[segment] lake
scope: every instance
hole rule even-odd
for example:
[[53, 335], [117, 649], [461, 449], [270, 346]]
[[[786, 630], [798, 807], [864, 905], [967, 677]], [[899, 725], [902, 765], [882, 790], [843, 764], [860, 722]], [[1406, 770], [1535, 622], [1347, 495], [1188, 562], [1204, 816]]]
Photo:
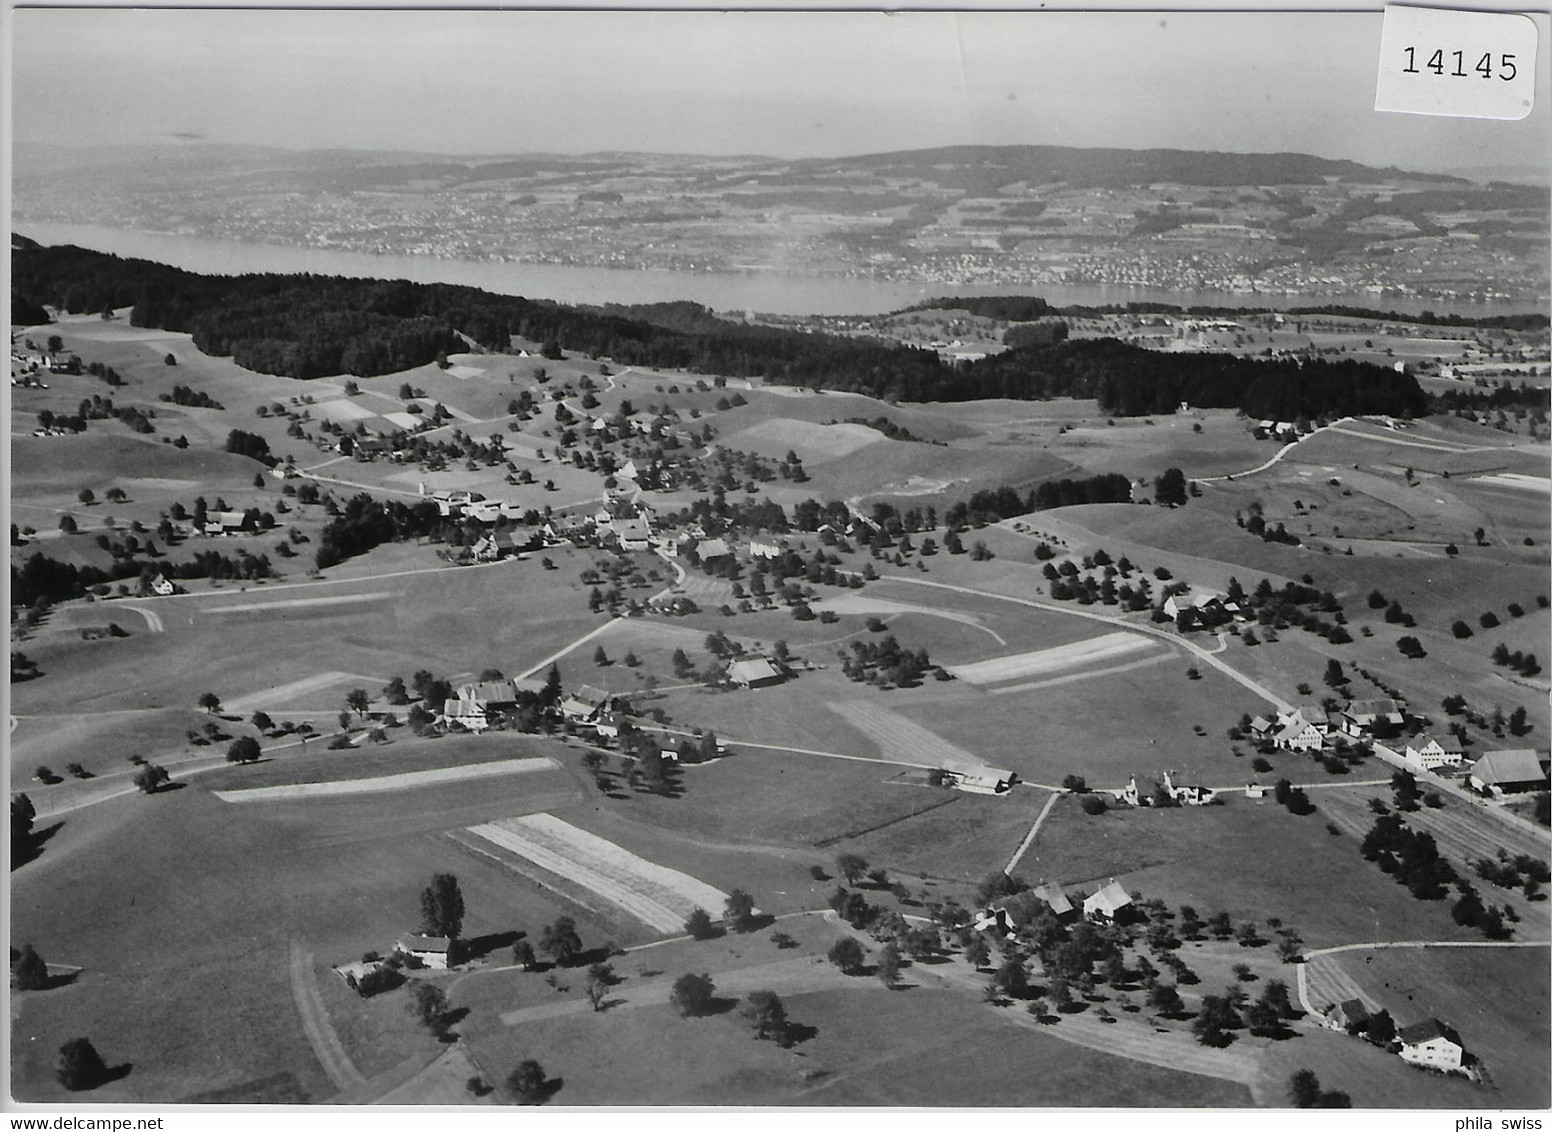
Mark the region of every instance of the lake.
[[1111, 286], [994, 285], [989, 286], [899, 282], [873, 279], [769, 272], [678, 272], [446, 259], [400, 254], [374, 254], [337, 249], [264, 244], [56, 222], [15, 222], [12, 228], [44, 244], [70, 244], [123, 256], [142, 258], [205, 274], [299, 273], [468, 285], [496, 293], [577, 304], [638, 303], [690, 300], [719, 311], [783, 314], [869, 315], [889, 312], [937, 296], [1038, 295], [1057, 306], [1160, 302], [1181, 305], [1282, 308], [1336, 303], [1412, 313], [1430, 310], [1480, 316], [1519, 312], [1517, 306], [1382, 298], [1365, 294], [1345, 296], [1255, 295], [1218, 291], [1178, 292], [1160, 288]]

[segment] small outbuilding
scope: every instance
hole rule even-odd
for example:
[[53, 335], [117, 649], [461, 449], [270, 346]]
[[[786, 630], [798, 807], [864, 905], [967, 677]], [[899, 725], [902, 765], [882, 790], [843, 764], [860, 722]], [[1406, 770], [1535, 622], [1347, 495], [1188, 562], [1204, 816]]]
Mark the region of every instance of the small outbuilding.
[[1118, 882], [1112, 880], [1083, 900], [1083, 909], [1085, 917], [1096, 920], [1113, 920], [1118, 912], [1132, 904], [1132, 898]]
[[445, 937], [430, 936], [417, 933], [406, 933], [398, 938], [395, 947], [396, 951], [408, 957], [418, 960], [428, 968], [446, 970], [450, 965], [450, 957], [455, 942]]

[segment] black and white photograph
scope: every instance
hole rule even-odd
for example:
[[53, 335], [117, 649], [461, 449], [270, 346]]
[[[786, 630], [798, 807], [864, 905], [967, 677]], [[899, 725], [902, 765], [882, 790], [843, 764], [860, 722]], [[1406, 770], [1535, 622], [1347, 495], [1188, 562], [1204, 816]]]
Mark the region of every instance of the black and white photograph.
[[312, 1106], [466, 1114], [465, 1105], [573, 1109], [1416, 1110], [1523, 1117], [1552, 1107], [1552, 834], [1549, 830], [1552, 630], [1552, 87], [1546, 11], [809, 11], [160, 8], [15, 6], [5, 14], [9, 131], [9, 1016], [5, 1107], [25, 1113], [221, 1113]]

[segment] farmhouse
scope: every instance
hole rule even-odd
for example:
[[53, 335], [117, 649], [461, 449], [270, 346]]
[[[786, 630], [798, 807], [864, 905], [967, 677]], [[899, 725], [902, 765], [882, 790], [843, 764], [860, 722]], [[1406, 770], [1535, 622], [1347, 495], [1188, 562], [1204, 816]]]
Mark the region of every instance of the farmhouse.
[[1118, 912], [1132, 903], [1131, 897], [1119, 883], [1113, 880], [1108, 883], [1083, 900], [1084, 915], [1089, 919], [1112, 920]]
[[453, 941], [443, 937], [428, 936], [417, 933], [405, 933], [396, 941], [395, 950], [405, 956], [417, 959], [429, 968], [446, 970], [450, 964], [449, 957], [453, 947]]
[[1312, 750], [1317, 751], [1322, 748], [1325, 736], [1317, 726], [1297, 718], [1295, 720], [1280, 726], [1271, 736], [1272, 743], [1277, 749], [1303, 752]]
[[591, 534], [594, 528], [593, 520], [589, 517], [555, 516], [540, 529], [545, 544], [553, 546], [565, 541], [575, 541]]
[[1245, 788], [1245, 795], [1247, 799], [1260, 800], [1265, 798], [1266, 789], [1261, 783], [1249, 783]]
[[995, 931], [1010, 940], [1016, 939], [1017, 933], [1007, 908], [999, 906], [995, 906], [978, 913], [972, 925], [973, 929], [978, 932]]
[[651, 532], [650, 522], [643, 518], [620, 519], [612, 522], [612, 530], [620, 549], [624, 551], [643, 551], [648, 549]]
[[1165, 771], [1163, 786], [1172, 801], [1179, 805], [1194, 806], [1210, 805], [1216, 797], [1214, 790], [1198, 785], [1176, 785], [1169, 771]]
[[562, 700], [560, 707], [563, 718], [573, 721], [584, 722], [594, 721], [605, 709], [616, 709], [619, 705], [619, 698], [608, 692], [588, 685], [583, 685]]
[[1033, 890], [1033, 895], [1045, 902], [1052, 913], [1060, 918], [1072, 914], [1076, 909], [1059, 884], [1053, 882], [1049, 882], [1037, 887]]
[[1404, 756], [1407, 762], [1422, 770], [1432, 770], [1441, 766], [1459, 766], [1463, 759], [1463, 748], [1459, 738], [1451, 732], [1439, 737], [1419, 736], [1406, 744]]
[[596, 733], [600, 739], [618, 738], [622, 727], [626, 722], [626, 717], [617, 711], [605, 710], [600, 712], [594, 722], [594, 726]]
[[1330, 715], [1325, 708], [1314, 704], [1304, 704], [1296, 707], [1290, 712], [1279, 714], [1278, 723], [1283, 726], [1303, 723], [1316, 727], [1322, 735], [1328, 734], [1331, 724]]
[[490, 726], [483, 704], [470, 700], [454, 699], [444, 701], [442, 712], [437, 722], [449, 729], [460, 729], [472, 732], [482, 732]]
[[1155, 779], [1146, 776], [1140, 784], [1135, 775], [1130, 778], [1127, 786], [1117, 793], [1116, 797], [1127, 804], [1136, 807], [1148, 807], [1154, 804], [1154, 798], [1167, 793], [1162, 783]]
[[482, 536], [472, 547], [475, 559], [482, 562], [492, 562], [517, 555], [530, 546], [530, 540], [519, 540], [509, 531], [499, 531]]
[[1252, 720], [1250, 730], [1253, 738], [1258, 740], [1270, 738], [1272, 734], [1279, 726], [1275, 720], [1262, 716], [1258, 716]]
[[178, 592], [179, 588], [171, 579], [159, 574], [150, 583], [151, 592], [159, 596], [169, 596]]
[[734, 661], [728, 667], [727, 678], [730, 683], [744, 689], [769, 686], [783, 682], [785, 678], [783, 671], [767, 659], [758, 657]]
[[1339, 1032], [1349, 1032], [1367, 1022], [1370, 1016], [1370, 1012], [1361, 1000], [1355, 998], [1329, 1006], [1321, 1013], [1326, 1027]]
[[1484, 753], [1473, 766], [1469, 778], [1471, 786], [1482, 793], [1497, 796], [1509, 793], [1546, 789], [1549, 774], [1538, 753], [1531, 749], [1511, 749]]
[[785, 548], [779, 540], [754, 538], [749, 541], [748, 548], [751, 557], [770, 560], [780, 557]]
[[1388, 734], [1405, 725], [1406, 713], [1404, 705], [1392, 698], [1351, 701], [1339, 714], [1339, 724], [1342, 731], [1354, 737]]
[[223, 536], [244, 533], [253, 533], [255, 525], [247, 521], [245, 513], [236, 511], [208, 511], [206, 515], [206, 522], [203, 529], [204, 534], [210, 536]]
[[482, 709], [500, 711], [509, 710], [515, 707], [517, 702], [514, 682], [509, 680], [471, 682], [460, 686], [456, 689], [457, 700], [478, 704]]
[[729, 557], [732, 553], [726, 541], [720, 537], [704, 539], [698, 542], [693, 549], [700, 561], [707, 562]]
[[1017, 775], [1012, 771], [989, 767], [985, 767], [978, 770], [962, 772], [947, 772], [947, 777], [955, 788], [966, 792], [991, 795], [1006, 794], [1018, 780]]
[[1401, 1043], [1399, 1055], [1410, 1064], [1445, 1070], [1457, 1070], [1461, 1068], [1465, 1051], [1456, 1034], [1437, 1019], [1428, 1019], [1400, 1029], [1397, 1035]]

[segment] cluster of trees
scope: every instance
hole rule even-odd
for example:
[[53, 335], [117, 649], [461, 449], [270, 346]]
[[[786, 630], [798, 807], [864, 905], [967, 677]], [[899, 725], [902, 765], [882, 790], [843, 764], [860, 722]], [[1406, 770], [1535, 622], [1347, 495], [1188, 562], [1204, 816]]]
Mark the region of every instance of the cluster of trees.
[[[80, 596], [88, 590], [142, 575], [151, 565], [134, 558], [117, 560], [108, 568], [62, 562], [36, 552], [19, 567], [11, 566], [12, 601], [32, 606], [39, 598], [54, 602]], [[180, 579], [208, 577], [223, 580], [266, 578], [274, 574], [268, 555], [254, 555], [241, 550], [235, 559], [214, 550], [197, 552], [190, 560], [178, 563], [160, 563], [154, 567], [157, 572]]]
[[1520, 650], [1510, 650], [1505, 644], [1501, 643], [1494, 647], [1491, 657], [1495, 665], [1508, 667], [1526, 677], [1534, 676], [1542, 670], [1534, 653], [1525, 653]]
[[1092, 503], [1130, 502], [1131, 482], [1124, 474], [1110, 473], [1075, 479], [1069, 478], [1045, 481], [1032, 490], [1021, 495], [1011, 487], [977, 490], [967, 500], [955, 504], [945, 512], [944, 521], [952, 528], [984, 524], [1036, 511]]
[[929, 442], [911, 433], [909, 429], [884, 416], [869, 418], [858, 416], [846, 418], [846, 422], [865, 426], [880, 432], [890, 439], [905, 442], [940, 443], [942, 442]]
[[1505, 850], [1500, 849], [1496, 858], [1481, 858], [1473, 863], [1473, 868], [1479, 877], [1499, 887], [1508, 888], [1522, 888], [1528, 897], [1534, 897], [1552, 878], [1552, 873], [1546, 861], [1526, 854], [1518, 854], [1511, 858]]
[[184, 406], [208, 408], [222, 411], [225, 407], [202, 390], [195, 390], [186, 385], [179, 384], [174, 386], [170, 393], [159, 394], [159, 400]]
[[249, 457], [271, 467], [278, 462], [270, 453], [267, 440], [263, 436], [241, 430], [230, 430], [223, 451]]
[[920, 683], [924, 674], [934, 668], [924, 647], [911, 651], [901, 646], [892, 634], [877, 642], [863, 640], [852, 642], [850, 656], [843, 655], [842, 666], [844, 674], [853, 681], [866, 682], [882, 682], [898, 687], [914, 687]]
[[41, 410], [38, 415], [40, 428], [61, 428], [76, 432], [85, 431], [87, 421], [96, 420], [117, 419], [135, 432], [149, 434], [156, 431], [149, 419], [155, 416], [154, 410], [142, 410], [133, 406], [116, 407], [112, 399], [95, 394], [80, 401], [75, 416], [58, 415], [49, 410]]
[[1054, 346], [1011, 349], [964, 367], [960, 374], [965, 395], [949, 399], [1077, 397], [1096, 399], [1104, 412], [1118, 416], [1140, 416], [1173, 412], [1182, 401], [1202, 407], [1239, 409], [1250, 416], [1283, 420], [1329, 416], [1385, 414], [1410, 417], [1427, 412], [1428, 399], [1414, 377], [1364, 362], [1246, 358], [1214, 353], [1168, 354], [1109, 339], [1062, 342]]
[[1307, 1069], [1301, 1069], [1290, 1077], [1288, 1092], [1290, 1106], [1297, 1108], [1351, 1108], [1351, 1099], [1347, 1093], [1335, 1090], [1323, 1090], [1315, 1073]]
[[1455, 870], [1439, 852], [1432, 834], [1412, 830], [1396, 812], [1379, 815], [1360, 845], [1362, 855], [1407, 887], [1416, 899], [1439, 900], [1447, 894], [1448, 886], [1458, 880]]
[[315, 560], [318, 569], [325, 569], [346, 559], [366, 552], [383, 543], [429, 535], [442, 524], [436, 502], [429, 500], [407, 504], [396, 500], [380, 503], [362, 492], [348, 500], [338, 515], [322, 531]]

